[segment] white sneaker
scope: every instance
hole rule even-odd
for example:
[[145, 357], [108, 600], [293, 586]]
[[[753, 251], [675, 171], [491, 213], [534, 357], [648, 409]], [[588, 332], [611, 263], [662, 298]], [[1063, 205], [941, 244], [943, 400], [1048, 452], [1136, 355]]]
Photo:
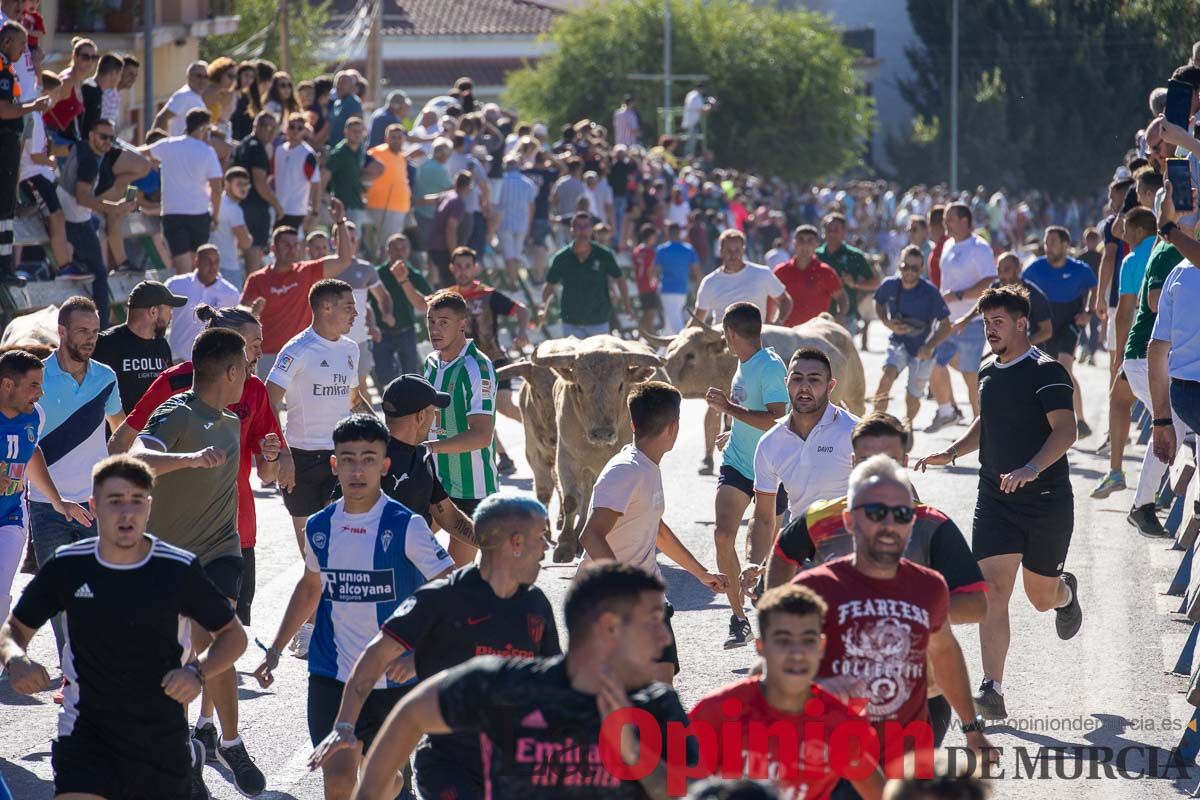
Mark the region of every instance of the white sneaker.
[[310, 641], [314, 626], [310, 623], [303, 623], [301, 627], [291, 641], [289, 648], [297, 658], [306, 659], [308, 655]]

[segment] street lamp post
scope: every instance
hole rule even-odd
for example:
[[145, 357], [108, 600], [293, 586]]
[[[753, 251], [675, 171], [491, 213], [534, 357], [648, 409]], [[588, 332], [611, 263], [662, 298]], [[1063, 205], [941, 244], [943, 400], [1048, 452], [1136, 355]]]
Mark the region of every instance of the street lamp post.
[[949, 176], [950, 188], [952, 193], [958, 193], [958, 145], [959, 57], [959, 0], [952, 0], [951, 51], [950, 114], [950, 153]]

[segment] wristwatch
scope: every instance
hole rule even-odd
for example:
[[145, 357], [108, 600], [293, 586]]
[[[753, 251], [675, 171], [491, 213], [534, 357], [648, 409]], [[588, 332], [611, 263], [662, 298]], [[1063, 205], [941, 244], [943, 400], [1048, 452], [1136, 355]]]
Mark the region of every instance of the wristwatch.
[[340, 734], [347, 735], [352, 738], [355, 738], [355, 725], [347, 722], [334, 724], [334, 731]]
[[978, 732], [982, 733], [984, 731], [985, 723], [984, 719], [981, 715], [977, 715], [972, 722], [968, 724], [963, 724], [962, 731], [965, 734]]
[[1173, 418], [1169, 417], [1164, 418], [1156, 418], [1152, 420], [1152, 427], [1166, 427], [1173, 426]]
[[201, 684], [202, 688], [205, 684], [205, 677], [197, 662], [185, 664], [183, 668], [195, 674]]

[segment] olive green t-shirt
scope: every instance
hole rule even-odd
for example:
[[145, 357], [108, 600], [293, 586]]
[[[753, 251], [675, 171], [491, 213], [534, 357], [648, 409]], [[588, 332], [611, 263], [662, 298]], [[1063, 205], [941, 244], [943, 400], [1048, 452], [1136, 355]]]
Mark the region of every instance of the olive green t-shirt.
[[[385, 262], [375, 268], [381, 282], [391, 297], [395, 322], [394, 327], [388, 328], [383, 324], [380, 310], [373, 295], [368, 295], [368, 300], [376, 317], [377, 325], [382, 329], [394, 332], [407, 331], [416, 326], [416, 320], [414, 310], [403, 288], [392, 273], [389, 264]], [[426, 296], [431, 295], [434, 291], [424, 276], [410, 265], [406, 263], [408, 279], [416, 290]]]
[[190, 391], [168, 399], [151, 415], [140, 437], [148, 448], [170, 453], [194, 453], [211, 446], [225, 452], [225, 464], [210, 468], [184, 468], [155, 477], [148, 530], [166, 542], [191, 552], [205, 565], [220, 557], [242, 555], [237, 528], [237, 477], [240, 453], [240, 420], [230, 412], [211, 408]]
[[1148, 296], [1151, 290], [1161, 290], [1169, 274], [1183, 259], [1182, 254], [1173, 246], [1160, 239], [1151, 251], [1142, 285], [1139, 291], [1135, 318], [1128, 335], [1124, 355], [1125, 359], [1147, 359], [1148, 345], [1156, 319], [1157, 313], [1150, 308]]
[[[843, 279], [848, 276], [855, 280], [862, 280], [871, 278], [874, 273], [864, 252], [850, 245], [843, 243], [841, 247], [832, 255], [828, 252], [825, 244], [820, 245], [816, 252], [818, 258], [832, 267]], [[857, 308], [858, 300], [858, 290], [846, 287], [850, 308], [852, 312]], [[835, 307], [831, 304], [831, 312]]]
[[620, 279], [622, 275], [612, 250], [593, 242], [587, 260], [580, 262], [573, 249], [573, 245], [569, 244], [554, 255], [546, 279], [547, 284], [562, 284], [562, 293], [560, 302], [562, 322], [575, 325], [595, 325], [610, 321], [611, 307], [608, 285], [609, 277]]

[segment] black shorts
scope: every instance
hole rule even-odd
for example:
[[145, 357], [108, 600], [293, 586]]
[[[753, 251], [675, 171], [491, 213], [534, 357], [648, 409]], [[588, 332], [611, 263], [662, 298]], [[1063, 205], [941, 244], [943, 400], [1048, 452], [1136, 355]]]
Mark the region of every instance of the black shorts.
[[474, 512], [483, 499], [471, 499], [455, 498], [451, 497], [450, 499], [453, 504], [469, 518], [473, 517]]
[[418, 800], [484, 800], [485, 789], [479, 763], [473, 764], [468, 770], [460, 761], [453, 760], [444, 752], [450, 748], [431, 746], [427, 737], [415, 752], [412, 762], [414, 773], [413, 785]]
[[114, 736], [89, 732], [77, 723], [74, 731], [52, 743], [52, 760], [55, 794], [92, 794], [111, 800], [190, 800], [191, 743], [186, 731], [170, 736], [151, 737], [138, 735], [133, 742], [124, 736], [119, 747], [114, 746]]
[[313, 451], [293, 449], [291, 451], [295, 467], [295, 484], [292, 490], [283, 492], [284, 505], [292, 517], [307, 517], [320, 511], [328, 505], [337, 482], [330, 463], [333, 450], [321, 450]]
[[251, 236], [253, 246], [265, 250], [269, 247], [271, 239], [271, 209], [267, 206], [253, 206], [243, 204], [242, 209], [246, 227]]
[[205, 574], [222, 595], [236, 602], [240, 597], [242, 583], [244, 575], [244, 559], [240, 556], [223, 556], [213, 560], [203, 567]]
[[[512, 378], [497, 378], [497, 391], [512, 391]], [[493, 360], [493, 366], [497, 371], [502, 367], [512, 363], [511, 359], [507, 358], [499, 358]]]
[[1049, 355], [1056, 358], [1061, 354], [1074, 356], [1079, 340], [1079, 331], [1072, 323], [1054, 331], [1049, 339], [1039, 344], [1038, 347]]
[[1062, 574], [1072, 535], [1074, 514], [1073, 495], [1070, 484], [1066, 481], [1028, 485], [1012, 494], [1004, 494], [992, 480], [981, 476], [973, 524], [972, 544], [973, 554], [977, 560], [999, 555], [1022, 554], [1022, 566], [1034, 573], [1048, 577], [1057, 577]]
[[168, 214], [162, 216], [162, 230], [172, 256], [175, 257], [194, 252], [201, 246], [208, 243], [211, 229], [211, 214], [194, 215]]
[[652, 310], [661, 310], [662, 306], [661, 302], [661, 298], [658, 292], [639, 292], [639, 298], [640, 306], [643, 311]]
[[25, 188], [37, 204], [39, 209], [48, 216], [61, 210], [61, 204], [57, 196], [55, 184], [41, 174], [36, 174], [20, 182], [21, 186]]
[[666, 646], [660, 655], [656, 660], [657, 663], [668, 663], [672, 665], [674, 670], [673, 674], [678, 675], [680, 671], [676, 639], [671, 621], [674, 613], [673, 607], [670, 602], [666, 602], [664, 620], [671, 636], [671, 640], [670, 644]]
[[303, 225], [305, 218], [303, 215], [282, 215], [278, 220], [275, 227], [287, 226], [295, 228], [298, 230], [303, 227]]
[[[754, 483], [752, 479], [745, 476], [737, 469], [728, 465], [722, 465], [719, 470], [717, 483], [719, 487], [723, 485], [728, 485], [741, 491], [753, 500], [755, 496]], [[776, 516], [781, 516], [788, 509], [788, 496], [785, 489], [781, 483], [775, 496], [775, 506]]]
[[[307, 716], [310, 739], [315, 747], [333, 730], [345, 686], [341, 681], [324, 676], [310, 674], [308, 684]], [[355, 735], [362, 743], [364, 755], [369, 748], [392, 709], [408, 691], [407, 686], [372, 690], [368, 695], [355, 723]]]
[[255, 553], [254, 548], [242, 548], [243, 571], [240, 591], [237, 597], [236, 614], [243, 625], [250, 625], [251, 619], [251, 607], [255, 592]]

